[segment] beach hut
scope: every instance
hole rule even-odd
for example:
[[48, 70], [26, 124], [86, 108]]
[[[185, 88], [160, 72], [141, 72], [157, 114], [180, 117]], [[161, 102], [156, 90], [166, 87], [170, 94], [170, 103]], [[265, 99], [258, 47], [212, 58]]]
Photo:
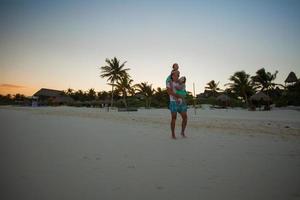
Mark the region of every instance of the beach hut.
[[50, 89], [44, 88], [42, 88], [33, 95], [34, 98], [33, 99], [37, 101], [37, 105], [59, 105], [66, 104], [74, 102], [74, 100], [70, 97], [66, 95], [65, 94], [63, 91]]
[[270, 110], [270, 106], [271, 98], [263, 92], [261, 91], [259, 92], [254, 95], [250, 97], [250, 100], [253, 106], [261, 108], [262, 105], [264, 105], [264, 110]]
[[62, 96], [58, 96], [53, 99], [53, 103], [56, 104], [66, 104], [73, 103], [74, 101], [71, 97], [64, 95], [60, 95]]
[[204, 99], [202, 98], [206, 99], [204, 98], [215, 97], [219, 95], [219, 93], [218, 92], [209, 90], [204, 90], [204, 92], [197, 95], [198, 100], [199, 99]]
[[34, 96], [33, 95], [31, 101], [32, 99], [32, 107], [37, 107], [38, 105], [38, 97]]
[[285, 81], [285, 84], [293, 84], [297, 82], [298, 80], [298, 79], [295, 73], [294, 72], [290, 72], [288, 76]]
[[40, 90], [36, 92], [33, 96], [40, 97], [56, 97], [62, 95], [63, 95], [64, 92], [59, 90], [55, 90], [51, 89], [41, 88]]
[[216, 99], [218, 102], [220, 104], [224, 107], [225, 107], [225, 108], [229, 106], [230, 102], [230, 97], [225, 94], [223, 94], [219, 95]]

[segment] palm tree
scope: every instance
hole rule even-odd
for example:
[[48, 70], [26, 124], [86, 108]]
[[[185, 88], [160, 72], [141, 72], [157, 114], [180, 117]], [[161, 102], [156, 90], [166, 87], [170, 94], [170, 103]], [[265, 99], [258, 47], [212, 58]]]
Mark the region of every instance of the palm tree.
[[239, 97], [240, 97], [245, 101], [247, 105], [249, 105], [248, 98], [254, 93], [253, 84], [251, 80], [250, 79], [250, 75], [248, 74], [244, 71], [240, 71], [236, 72], [228, 79], [233, 82], [224, 85], [229, 85], [231, 91]]
[[165, 97], [169, 97], [169, 96], [166, 89], [162, 89], [161, 87], [157, 87], [156, 91], [154, 95], [155, 97], [158, 101], [162, 101], [163, 100], [167, 98]]
[[13, 100], [11, 95], [9, 94], [5, 95], [4, 97], [4, 95], [0, 95], [0, 105], [8, 105], [13, 103]]
[[97, 93], [97, 96], [99, 100], [105, 100], [109, 98], [109, 93], [105, 91], [101, 91]]
[[145, 99], [145, 103], [146, 107], [148, 107], [149, 108], [151, 104], [152, 96], [154, 95], [155, 91], [152, 87], [152, 84], [148, 84], [147, 82], [142, 82], [139, 84], [137, 84], [133, 87], [135, 87], [137, 91], [144, 95]]
[[218, 92], [219, 90], [220, 92], [220, 88], [218, 88], [219, 82], [216, 83], [214, 80], [212, 80], [208, 83], [207, 84], [208, 86], [204, 88], [206, 89], [212, 93], [214, 97]]
[[88, 90], [87, 94], [86, 94], [89, 100], [91, 101], [96, 99], [96, 93], [94, 89], [92, 88]]
[[72, 96], [74, 92], [74, 90], [70, 88], [68, 88], [66, 92], [65, 90], [65, 94], [69, 96]]
[[127, 103], [126, 98], [127, 98], [127, 94], [132, 92], [132, 88], [131, 86], [133, 81], [128, 74], [125, 75], [119, 79], [117, 80], [115, 84], [108, 84], [113, 86], [117, 88], [115, 89], [121, 93], [123, 97], [123, 101], [125, 105], [125, 107], [127, 107]]
[[84, 102], [82, 101], [86, 101], [86, 96], [85, 92], [81, 91], [83, 90], [79, 90], [75, 92], [73, 96], [74, 98], [74, 100]]
[[278, 71], [274, 71], [276, 72], [273, 74], [269, 73], [271, 72], [266, 72], [264, 68], [260, 68], [256, 73], [256, 75], [251, 77], [252, 80], [255, 86], [255, 89], [259, 89], [261, 91], [267, 91], [267, 94], [270, 89], [274, 89], [275, 86], [279, 84], [272, 83], [276, 78]]
[[63, 94], [68, 96], [74, 99], [75, 101], [74, 95], [75, 97], [75, 91], [73, 89], [69, 88], [68, 89], [63, 91]]
[[155, 101], [159, 104], [159, 106], [163, 107], [161, 106], [167, 106], [168, 100], [169, 100], [169, 96], [166, 89], [163, 89], [159, 87], [156, 90], [155, 95], [154, 93], [154, 97]]
[[108, 59], [107, 57], [106, 61], [105, 59], [106, 65], [101, 67], [101, 75], [99, 75], [103, 78], [107, 78], [107, 81], [110, 81], [110, 85], [112, 86], [111, 99], [111, 106], [113, 106], [114, 83], [119, 80], [126, 75], [127, 75], [127, 71], [130, 70], [129, 68], [125, 69], [124, 68], [126, 61], [121, 64], [120, 65], [120, 61], [115, 57], [112, 59]]
[[135, 87], [134, 86], [130, 86], [130, 88], [128, 88], [128, 93], [130, 96], [134, 96], [135, 94]]
[[13, 100], [18, 101], [24, 101], [26, 99], [25, 95], [18, 93], [13, 96]]

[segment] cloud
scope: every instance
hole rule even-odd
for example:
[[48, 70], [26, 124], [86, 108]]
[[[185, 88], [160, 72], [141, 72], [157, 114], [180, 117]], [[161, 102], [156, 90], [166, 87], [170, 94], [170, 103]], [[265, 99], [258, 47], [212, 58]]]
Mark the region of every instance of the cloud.
[[1, 84], [0, 87], [3, 88], [9, 88], [14, 89], [21, 88], [25, 88], [25, 86], [16, 85], [10, 84]]

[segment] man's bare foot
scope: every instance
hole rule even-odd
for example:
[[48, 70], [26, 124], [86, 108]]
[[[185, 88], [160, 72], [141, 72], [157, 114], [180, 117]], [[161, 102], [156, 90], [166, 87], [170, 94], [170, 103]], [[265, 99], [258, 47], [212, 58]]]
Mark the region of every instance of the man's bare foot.
[[177, 139], [175, 135], [172, 135], [172, 139], [176, 140]]
[[186, 138], [186, 135], [183, 133], [181, 133], [181, 136], [184, 138]]

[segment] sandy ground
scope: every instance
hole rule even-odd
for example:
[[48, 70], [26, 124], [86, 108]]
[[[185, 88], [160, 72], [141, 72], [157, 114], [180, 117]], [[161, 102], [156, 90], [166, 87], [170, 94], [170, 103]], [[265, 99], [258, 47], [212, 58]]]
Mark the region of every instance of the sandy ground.
[[[198, 109], [195, 116], [193, 109], [189, 110], [189, 119], [187, 131], [188, 138], [170, 139], [169, 121], [170, 117], [169, 111], [165, 109], [140, 110], [136, 112], [108, 112], [104, 110], [93, 108], [50, 107], [38, 108], [12, 107], [0, 107], [0, 121], [1, 125], [0, 144], [1, 163], [0, 168], [0, 199], [10, 200], [31, 200], [35, 199], [44, 200], [121, 199], [161, 199], [165, 200], [194, 199], [225, 199], [236, 200], [250, 199], [277, 200], [300, 199], [300, 112], [293, 110], [273, 110], [269, 112], [252, 112], [238, 109], [220, 110]], [[178, 115], [177, 132], [180, 132], [180, 118]]]

